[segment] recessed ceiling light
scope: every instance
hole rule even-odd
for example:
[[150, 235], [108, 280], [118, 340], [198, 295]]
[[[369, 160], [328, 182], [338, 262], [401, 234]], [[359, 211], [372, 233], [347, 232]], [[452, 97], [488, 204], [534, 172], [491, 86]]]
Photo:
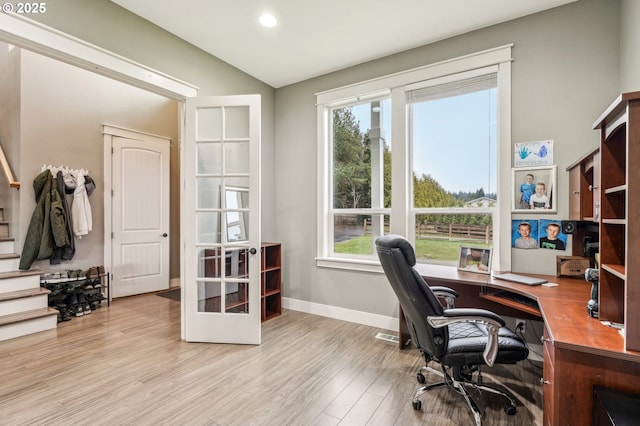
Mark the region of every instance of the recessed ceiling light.
[[277, 25], [277, 19], [272, 15], [267, 13], [260, 16], [259, 21], [263, 26], [268, 27], [273, 27]]

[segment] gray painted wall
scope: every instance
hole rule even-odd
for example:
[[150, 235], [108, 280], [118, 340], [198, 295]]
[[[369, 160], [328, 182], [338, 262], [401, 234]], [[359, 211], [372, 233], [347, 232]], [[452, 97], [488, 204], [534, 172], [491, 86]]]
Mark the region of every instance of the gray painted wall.
[[637, 22], [640, 17], [640, 2], [636, 0], [621, 0], [621, 7], [620, 44], [621, 51], [620, 60], [621, 92], [640, 91], [640, 27]]
[[[548, 139], [555, 140], [555, 161], [558, 166], [559, 208], [557, 215], [545, 215], [540, 218], [567, 218], [568, 176], [564, 169], [580, 155], [598, 144], [598, 133], [590, 129], [592, 123], [619, 91], [619, 3], [606, 0], [582, 0], [568, 5], [459, 36], [279, 89], [276, 93], [276, 133], [278, 141], [276, 148], [276, 188], [288, 188], [277, 192], [278, 220], [278, 233], [285, 251], [285, 295], [290, 298], [392, 316], [397, 313], [395, 300], [383, 276], [315, 268], [316, 244], [316, 122], [315, 93], [490, 48], [513, 43], [512, 94], [512, 142]], [[555, 273], [555, 250], [522, 251], [512, 250], [513, 270]]]

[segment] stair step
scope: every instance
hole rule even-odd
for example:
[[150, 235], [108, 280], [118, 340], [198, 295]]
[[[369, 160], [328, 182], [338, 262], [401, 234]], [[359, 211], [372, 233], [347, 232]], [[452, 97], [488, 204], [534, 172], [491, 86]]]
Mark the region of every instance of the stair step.
[[57, 319], [58, 311], [55, 309], [46, 307], [15, 314], [0, 316], [0, 341], [3, 341], [47, 330], [51, 330], [57, 328]]
[[41, 270], [29, 270], [27, 271], [18, 271], [0, 272], [0, 293], [4, 293], [18, 291], [22, 290], [40, 288], [40, 278]]
[[19, 269], [20, 255], [13, 253], [0, 253], [0, 272], [15, 271]]
[[43, 287], [39, 287], [37, 288], [20, 290], [18, 291], [14, 291], [10, 292], [0, 293], [0, 302], [8, 300], [12, 300], [35, 296], [46, 295], [50, 294], [52, 292], [48, 289]]
[[13, 253], [15, 250], [15, 239], [10, 237], [0, 237], [0, 253]]
[[56, 309], [48, 307], [42, 307], [44, 308], [33, 309], [35, 310], [26, 311], [14, 314], [0, 316], [0, 326], [22, 322], [34, 319], [52, 316], [57, 316], [58, 312]]

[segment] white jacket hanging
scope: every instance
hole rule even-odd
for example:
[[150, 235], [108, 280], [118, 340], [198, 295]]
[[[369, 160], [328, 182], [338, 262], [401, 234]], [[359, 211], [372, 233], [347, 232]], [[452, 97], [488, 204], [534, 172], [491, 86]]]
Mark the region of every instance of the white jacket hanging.
[[73, 173], [76, 181], [76, 186], [73, 195], [73, 200], [71, 210], [74, 236], [80, 238], [92, 231], [92, 214], [91, 207], [85, 185], [85, 176], [81, 173]]

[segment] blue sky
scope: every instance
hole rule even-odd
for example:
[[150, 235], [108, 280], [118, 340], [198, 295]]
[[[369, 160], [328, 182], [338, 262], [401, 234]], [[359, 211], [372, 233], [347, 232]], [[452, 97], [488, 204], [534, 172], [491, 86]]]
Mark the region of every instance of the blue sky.
[[[495, 192], [497, 187], [495, 164], [489, 164], [496, 160], [495, 107], [495, 96], [491, 96], [487, 90], [428, 102], [424, 102], [414, 105], [413, 136], [413, 163], [414, 171], [417, 175], [428, 174], [434, 178], [447, 190], [453, 192], [461, 191], [472, 192], [482, 187], [487, 192]], [[360, 122], [361, 130], [365, 131], [370, 128], [370, 117], [369, 104], [353, 107], [354, 114]], [[386, 101], [383, 105], [383, 124], [387, 138], [391, 136], [390, 123], [390, 114], [385, 114], [390, 108], [390, 102]], [[488, 173], [489, 168], [493, 173]]]

